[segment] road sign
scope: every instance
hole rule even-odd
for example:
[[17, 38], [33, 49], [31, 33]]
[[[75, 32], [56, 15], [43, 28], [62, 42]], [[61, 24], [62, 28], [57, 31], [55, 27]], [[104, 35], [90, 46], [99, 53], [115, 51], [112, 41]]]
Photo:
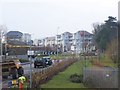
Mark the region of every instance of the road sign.
[[34, 55], [34, 51], [32, 50], [28, 50], [27, 53], [27, 55], [33, 56]]

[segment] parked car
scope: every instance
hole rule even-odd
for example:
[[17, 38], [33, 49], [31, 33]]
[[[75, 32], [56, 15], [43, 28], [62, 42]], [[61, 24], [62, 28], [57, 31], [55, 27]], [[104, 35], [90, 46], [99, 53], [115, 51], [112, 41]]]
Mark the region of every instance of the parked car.
[[48, 66], [52, 65], [52, 61], [50, 57], [44, 57], [42, 58], [46, 61], [46, 65], [50, 65]]
[[47, 66], [46, 61], [45, 59], [38, 57], [36, 57], [34, 63], [34, 68], [42, 66], [42, 67], [46, 67]]

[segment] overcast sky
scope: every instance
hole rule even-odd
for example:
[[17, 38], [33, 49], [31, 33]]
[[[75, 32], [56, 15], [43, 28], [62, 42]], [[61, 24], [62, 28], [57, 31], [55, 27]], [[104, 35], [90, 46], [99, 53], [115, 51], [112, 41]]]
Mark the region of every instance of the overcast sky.
[[[28, 33], [32, 34], [32, 37], [35, 38], [41, 38], [49, 36], [55, 36], [57, 33], [60, 34], [66, 31], [73, 33], [77, 32], [79, 30], [85, 30], [91, 32], [92, 32], [93, 28], [92, 29], [92, 24], [96, 22], [103, 23], [105, 19], [106, 20], [108, 16], [113, 16], [118, 18], [118, 1], [120, 0], [1, 0], [0, 5], [0, 24], [6, 25], [8, 29], [8, 31], [16, 31], [16, 30], [20, 31], [24, 33]], [[59, 30], [58, 28], [59, 26]]]

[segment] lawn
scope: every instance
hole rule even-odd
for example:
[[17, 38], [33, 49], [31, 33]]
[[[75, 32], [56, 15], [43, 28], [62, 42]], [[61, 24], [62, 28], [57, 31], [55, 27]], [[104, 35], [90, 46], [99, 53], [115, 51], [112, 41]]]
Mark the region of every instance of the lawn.
[[[83, 74], [82, 71], [83, 73], [83, 68], [85, 64], [85, 61], [84, 60], [80, 60], [78, 61], [72, 65], [68, 67], [65, 71], [61, 72], [57, 75], [52, 78], [52, 80], [51, 80], [45, 84], [41, 85], [42, 88], [85, 88], [83, 84], [81, 83], [74, 83], [70, 82], [69, 78], [70, 76], [71, 75], [76, 73], [79, 74]], [[86, 64], [87, 66], [91, 66], [91, 65], [90, 61], [86, 60]]]

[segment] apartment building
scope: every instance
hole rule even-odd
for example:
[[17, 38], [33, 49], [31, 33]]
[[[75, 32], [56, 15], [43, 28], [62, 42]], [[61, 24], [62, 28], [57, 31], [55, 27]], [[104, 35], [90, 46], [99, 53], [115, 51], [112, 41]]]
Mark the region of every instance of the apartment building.
[[[41, 41], [42, 44], [44, 44], [44, 46], [48, 46], [52, 48], [52, 47], [56, 50], [64, 52], [69, 52], [80, 53], [85, 51], [87, 52], [92, 50], [93, 46], [94, 46], [92, 40], [93, 36], [94, 35], [86, 31], [82, 30], [81, 31], [77, 31], [76, 33], [65, 32], [61, 34], [57, 35], [54, 37], [47, 37], [43, 40], [45, 41]], [[58, 49], [55, 49], [56, 48]]]
[[31, 42], [31, 34], [27, 33], [23, 33], [22, 40], [24, 42], [28, 44], [32, 43]]
[[55, 37], [46, 37], [45, 40], [45, 46], [54, 47], [55, 45]]
[[73, 43], [73, 34], [69, 32], [65, 32], [60, 35], [56, 35], [56, 43], [60, 49], [62, 49], [63, 52], [66, 52], [71, 50], [71, 47]]
[[8, 41], [22, 41], [22, 39], [23, 33], [18, 31], [9, 31], [6, 35], [7, 42]]
[[73, 42], [73, 46], [72, 47], [74, 52], [79, 53], [85, 52], [86, 51], [90, 51], [91, 49], [92, 44], [93, 45], [92, 41], [93, 35], [90, 33], [86, 31], [82, 31], [84, 30], [80, 31], [79, 31], [75, 33], [74, 34], [73, 38], [74, 38]]
[[37, 46], [44, 47], [45, 45], [45, 39], [35, 39], [34, 41], [34, 45]]

